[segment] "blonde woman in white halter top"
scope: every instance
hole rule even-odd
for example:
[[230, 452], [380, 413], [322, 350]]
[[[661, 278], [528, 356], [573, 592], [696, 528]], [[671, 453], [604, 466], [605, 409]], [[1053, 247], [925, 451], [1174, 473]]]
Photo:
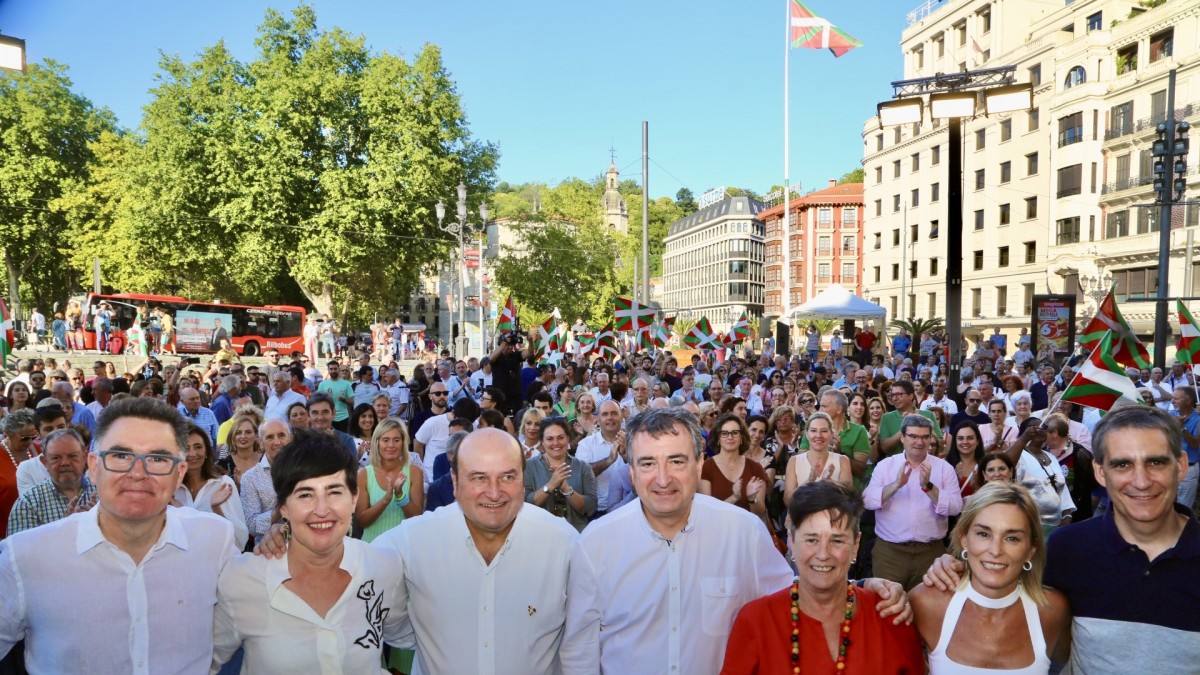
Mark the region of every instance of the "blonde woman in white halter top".
[[792, 493], [801, 485], [820, 480], [827, 480], [853, 488], [853, 477], [849, 458], [836, 450], [838, 441], [833, 430], [832, 420], [828, 414], [821, 412], [810, 415], [805, 432], [810, 450], [796, 455], [789, 459], [786, 471], [784, 500], [786, 505], [790, 503]]
[[966, 562], [966, 570], [956, 590], [949, 592], [922, 585], [909, 592], [918, 631], [929, 655], [930, 675], [979, 675], [1001, 673], [1012, 675], [1044, 675], [1049, 672], [1052, 654], [1064, 661], [1069, 653], [1069, 606], [1062, 593], [1042, 587], [1041, 580], [1045, 559], [1039, 510], [1025, 488], [1010, 483], [995, 482], [984, 485], [966, 504], [951, 537], [951, 552]]

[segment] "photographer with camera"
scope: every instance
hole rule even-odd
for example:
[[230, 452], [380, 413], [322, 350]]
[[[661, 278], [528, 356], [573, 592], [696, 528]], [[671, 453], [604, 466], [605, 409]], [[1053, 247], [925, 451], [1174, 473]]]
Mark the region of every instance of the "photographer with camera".
[[522, 404], [521, 377], [520, 373], [523, 361], [521, 346], [523, 342], [523, 337], [518, 330], [498, 336], [495, 349], [489, 356], [492, 372], [493, 385], [503, 392], [505, 400], [501, 409], [506, 416], [512, 416]]

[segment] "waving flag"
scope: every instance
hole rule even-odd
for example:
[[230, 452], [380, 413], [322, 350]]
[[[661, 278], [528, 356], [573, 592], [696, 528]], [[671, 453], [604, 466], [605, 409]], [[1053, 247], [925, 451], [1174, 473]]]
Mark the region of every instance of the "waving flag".
[[654, 329], [653, 342], [657, 348], [664, 348], [669, 344], [675, 317], [664, 317], [662, 322], [656, 325]]
[[701, 317], [691, 328], [687, 334], [683, 339], [684, 344], [695, 349], [711, 349], [715, 346], [716, 340], [716, 335], [706, 317]]
[[0, 366], [7, 370], [8, 365], [8, 359], [12, 354], [15, 343], [15, 339], [13, 321], [8, 308], [2, 299], [0, 299], [0, 333]]
[[817, 16], [804, 5], [797, 1], [793, 0], [791, 7], [791, 43], [793, 48], [829, 49], [835, 57], [840, 57], [852, 49], [863, 45], [860, 41], [833, 25], [827, 20]]
[[595, 334], [593, 350], [601, 357], [611, 358], [616, 356], [620, 353], [616, 345], [616, 337], [611, 320]]
[[1180, 332], [1181, 336], [1177, 350], [1177, 358], [1181, 361], [1190, 365], [1200, 364], [1200, 331], [1197, 327], [1195, 320], [1180, 299], [1177, 306], [1180, 324]]
[[728, 343], [732, 345], [745, 339], [749, 339], [751, 335], [747, 313], [743, 311], [735, 323], [731, 326], [728, 337]]
[[577, 353], [585, 355], [591, 352], [595, 345], [596, 338], [595, 334], [587, 333], [583, 334], [575, 335]]
[[614, 311], [616, 319], [615, 330], [620, 331], [633, 331], [652, 325], [657, 310], [653, 307], [641, 304], [634, 300], [626, 298], [618, 298], [614, 304]]
[[1148, 352], [1121, 315], [1113, 296], [1113, 290], [1111, 289], [1101, 304], [1097, 312], [1079, 337], [1080, 342], [1085, 349], [1093, 350], [1108, 331], [1114, 332], [1111, 355], [1115, 361], [1125, 366], [1141, 368], [1150, 368], [1150, 361]]
[[1126, 398], [1133, 402], [1141, 403], [1141, 398], [1130, 378], [1125, 373], [1125, 366], [1113, 357], [1114, 341], [1117, 337], [1116, 332], [1110, 331], [1103, 335], [1087, 360], [1082, 363], [1078, 372], [1071, 381], [1062, 395], [1061, 400], [1068, 401], [1106, 411], [1110, 410], [1119, 399]]
[[499, 317], [497, 325], [497, 330], [499, 334], [506, 334], [514, 332], [516, 321], [516, 313], [511, 294], [510, 294], [507, 299]]
[[539, 356], [557, 351], [561, 351], [565, 343], [565, 336], [558, 322], [557, 311], [539, 325], [536, 349]]

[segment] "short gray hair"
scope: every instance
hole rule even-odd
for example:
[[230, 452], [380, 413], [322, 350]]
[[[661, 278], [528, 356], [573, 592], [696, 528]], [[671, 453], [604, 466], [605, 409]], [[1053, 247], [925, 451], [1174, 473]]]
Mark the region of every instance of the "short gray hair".
[[55, 430], [45, 437], [42, 441], [43, 453], [53, 444], [64, 438], [71, 438], [78, 442], [80, 448], [86, 451], [86, 445], [80, 433], [74, 429], [69, 428]]
[[666, 434], [679, 434], [681, 430], [690, 437], [697, 461], [702, 458], [704, 449], [704, 439], [696, 417], [682, 408], [653, 408], [632, 417], [626, 424], [626, 433], [628, 440], [630, 463], [635, 461], [635, 448], [638, 444], [639, 436], [644, 434], [656, 439]]
[[900, 432], [906, 434], [909, 427], [924, 428], [933, 431], [934, 425], [932, 421], [922, 415], [914, 413], [904, 416], [901, 423]]
[[26, 427], [34, 424], [35, 420], [35, 414], [33, 410], [29, 409], [19, 409], [8, 413], [3, 419], [2, 427], [4, 435], [12, 435], [18, 433]]
[[1025, 389], [1012, 393], [1009, 398], [1014, 407], [1018, 401], [1024, 400], [1030, 402], [1032, 405], [1032, 400], [1031, 393]]
[[222, 379], [218, 387], [218, 394], [227, 394], [237, 388], [240, 384], [241, 380], [240, 376], [231, 374]]

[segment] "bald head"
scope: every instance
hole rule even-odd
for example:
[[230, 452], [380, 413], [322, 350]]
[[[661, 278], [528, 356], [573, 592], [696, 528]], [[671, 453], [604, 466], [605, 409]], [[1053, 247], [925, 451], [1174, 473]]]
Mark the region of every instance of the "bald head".
[[467, 472], [477, 464], [499, 462], [515, 466], [519, 474], [523, 473], [524, 463], [524, 456], [521, 448], [513, 436], [499, 428], [480, 428], [469, 433], [462, 441], [453, 462], [453, 472], [457, 478]]
[[190, 413], [195, 413], [201, 407], [201, 398], [200, 393], [197, 389], [190, 387], [185, 387], [180, 392], [180, 401], [188, 411]]

